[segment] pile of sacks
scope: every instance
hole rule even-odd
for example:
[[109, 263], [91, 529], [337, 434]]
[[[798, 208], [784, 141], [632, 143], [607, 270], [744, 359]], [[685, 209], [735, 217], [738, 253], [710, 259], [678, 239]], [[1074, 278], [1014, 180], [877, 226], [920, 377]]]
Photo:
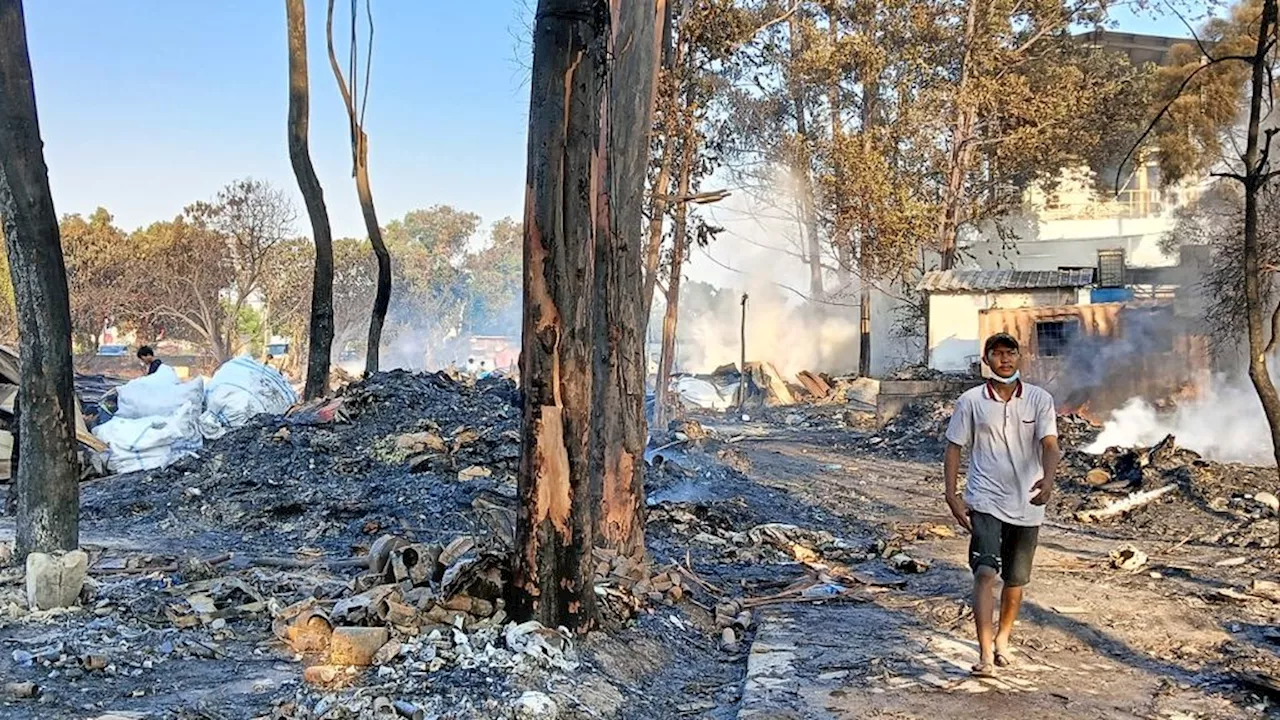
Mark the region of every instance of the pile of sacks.
[[278, 372], [247, 357], [238, 357], [222, 365], [207, 382], [201, 377], [182, 383], [173, 368], [163, 365], [153, 374], [130, 381], [117, 389], [117, 411], [112, 419], [94, 428], [92, 433], [109, 447], [105, 452], [107, 468], [113, 473], [125, 473], [165, 467], [200, 450], [204, 440], [222, 437], [230, 429], [241, 426], [257, 414], [282, 414], [298, 400], [295, 391]]

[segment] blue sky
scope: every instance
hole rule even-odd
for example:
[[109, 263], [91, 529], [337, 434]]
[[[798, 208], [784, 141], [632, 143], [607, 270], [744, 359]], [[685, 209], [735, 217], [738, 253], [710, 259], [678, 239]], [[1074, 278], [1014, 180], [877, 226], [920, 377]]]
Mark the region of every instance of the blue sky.
[[[287, 63], [284, 0], [26, 0], [25, 7], [41, 127], [57, 212], [88, 212], [102, 204], [127, 229], [176, 215], [185, 204], [208, 198], [231, 180], [245, 176], [266, 179], [296, 195], [286, 142]], [[522, 211], [528, 76], [519, 59], [524, 11], [522, 0], [383, 0], [376, 3], [372, 89], [366, 120], [370, 141], [370, 177], [382, 222], [416, 208], [444, 202], [479, 213], [489, 222]], [[336, 235], [364, 235], [353, 180], [345, 115], [327, 59], [324, 37], [325, 3], [307, 0], [311, 86], [311, 148]], [[349, 3], [339, 1], [335, 22], [340, 58], [345, 58], [343, 25]]]
[[[126, 230], [176, 215], [185, 204], [208, 198], [229, 181], [250, 175], [297, 195], [286, 146], [287, 70], [284, 0], [26, 0], [26, 17], [43, 139], [57, 211], [61, 214], [107, 207]], [[532, 0], [380, 0], [376, 2], [372, 90], [366, 121], [370, 142], [370, 174], [382, 223], [413, 209], [441, 203], [476, 212], [488, 222], [522, 213], [527, 105], [527, 24]], [[335, 236], [364, 235], [350, 169], [349, 144], [345, 116], [327, 60], [324, 38], [325, 2], [308, 0], [312, 155], [325, 191]], [[1181, 34], [1179, 21], [1123, 15], [1120, 30]], [[347, 2], [338, 2], [336, 28], [345, 27]], [[338, 31], [339, 57], [345, 57], [344, 32]]]

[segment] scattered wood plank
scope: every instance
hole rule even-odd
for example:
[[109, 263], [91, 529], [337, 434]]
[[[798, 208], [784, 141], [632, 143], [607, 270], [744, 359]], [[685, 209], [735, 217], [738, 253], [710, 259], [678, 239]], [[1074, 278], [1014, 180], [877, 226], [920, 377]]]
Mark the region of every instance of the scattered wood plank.
[[1124, 514], [1149, 503], [1178, 489], [1176, 484], [1170, 484], [1149, 491], [1133, 493], [1122, 499], [1113, 502], [1102, 508], [1077, 512], [1077, 519], [1081, 522], [1087, 523]]
[[819, 375], [807, 370], [797, 373], [797, 378], [800, 383], [813, 398], [821, 400], [826, 398], [831, 394], [832, 390], [831, 386]]

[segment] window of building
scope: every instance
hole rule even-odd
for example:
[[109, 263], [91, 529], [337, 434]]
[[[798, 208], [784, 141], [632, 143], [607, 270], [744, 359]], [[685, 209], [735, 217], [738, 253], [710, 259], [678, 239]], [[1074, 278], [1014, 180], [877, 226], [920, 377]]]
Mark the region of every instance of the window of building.
[[1097, 283], [1099, 287], [1106, 288], [1124, 287], [1125, 283], [1125, 253], [1123, 249], [1106, 249], [1098, 251], [1098, 272]]
[[1042, 357], [1054, 357], [1066, 355], [1069, 347], [1078, 335], [1079, 327], [1079, 320], [1075, 318], [1039, 321], [1036, 325], [1036, 353]]

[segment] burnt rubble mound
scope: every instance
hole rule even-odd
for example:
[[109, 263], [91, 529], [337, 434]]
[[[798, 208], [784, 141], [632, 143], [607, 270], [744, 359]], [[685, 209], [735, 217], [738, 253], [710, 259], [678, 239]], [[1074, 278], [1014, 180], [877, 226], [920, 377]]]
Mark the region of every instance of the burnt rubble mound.
[[940, 459], [946, 448], [945, 433], [955, 406], [954, 400], [930, 399], [911, 403], [882, 427], [865, 438], [859, 444], [868, 451], [876, 454], [905, 459]]
[[261, 416], [208, 445], [196, 456], [164, 469], [100, 480], [82, 487], [84, 518], [142, 539], [151, 535], [180, 536], [193, 550], [230, 548], [291, 552], [302, 546], [345, 555], [369, 545], [380, 533], [412, 530], [424, 540], [443, 541], [473, 529], [472, 503], [483, 496], [512, 499], [520, 452], [518, 393], [513, 381], [497, 378], [468, 382], [443, 373], [416, 374], [394, 369], [348, 385], [319, 410], [305, 408], [285, 416]]
[[1084, 523], [1106, 525], [1115, 530], [1179, 541], [1240, 547], [1277, 547], [1277, 511], [1280, 507], [1275, 494], [1275, 469], [1206, 460], [1194, 451], [1179, 446], [1171, 434], [1150, 447], [1112, 447], [1097, 455], [1075, 450], [1065, 451], [1059, 475], [1059, 490], [1055, 502], [1059, 515]]

